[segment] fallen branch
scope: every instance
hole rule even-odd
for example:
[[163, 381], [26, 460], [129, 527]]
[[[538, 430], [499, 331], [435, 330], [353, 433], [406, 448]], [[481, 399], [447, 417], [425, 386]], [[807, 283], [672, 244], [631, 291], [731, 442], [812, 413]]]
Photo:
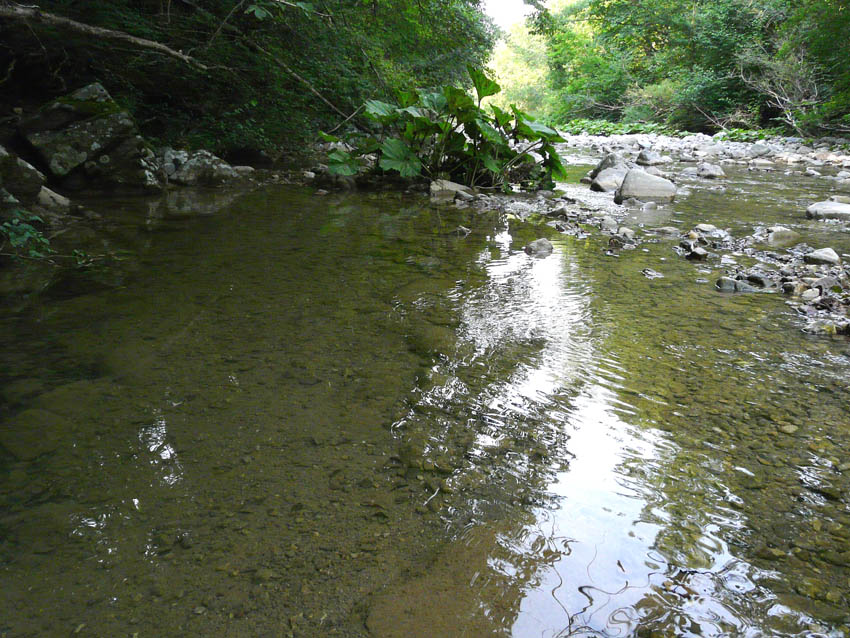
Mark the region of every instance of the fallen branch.
[[0, 3], [0, 17], [14, 20], [39, 22], [50, 26], [68, 29], [92, 36], [130, 43], [138, 47], [150, 49], [177, 59], [199, 70], [207, 71], [211, 68], [192, 57], [156, 41], [134, 36], [125, 32], [89, 25], [61, 16], [41, 11], [38, 7], [30, 6], [11, 5], [7, 3]]

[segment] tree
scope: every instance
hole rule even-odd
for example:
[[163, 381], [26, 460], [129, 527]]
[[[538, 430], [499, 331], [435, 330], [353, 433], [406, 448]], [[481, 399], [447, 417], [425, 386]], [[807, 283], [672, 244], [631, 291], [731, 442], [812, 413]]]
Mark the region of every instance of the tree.
[[[350, 114], [368, 97], [377, 93], [388, 96], [409, 83], [426, 86], [464, 77], [466, 63], [482, 64], [494, 40], [494, 27], [478, 8], [478, 0], [323, 0], [314, 3], [283, 0], [171, 0], [161, 2], [52, 0], [40, 8], [22, 7], [7, 0], [0, 0], [0, 21], [5, 47], [0, 50], [0, 69], [10, 69], [0, 103], [8, 108], [27, 102], [38, 102], [97, 78], [105, 83], [114, 95], [134, 112], [145, 133], [169, 142], [208, 147], [217, 150], [294, 148], [319, 128]], [[187, 65], [175, 73], [174, 63]], [[33, 84], [33, 76], [44, 80]]]

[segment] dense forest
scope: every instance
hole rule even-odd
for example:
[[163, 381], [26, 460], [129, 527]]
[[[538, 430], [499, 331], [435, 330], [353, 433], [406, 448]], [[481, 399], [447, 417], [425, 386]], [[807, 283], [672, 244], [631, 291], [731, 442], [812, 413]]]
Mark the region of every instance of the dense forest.
[[103, 83], [118, 101], [131, 110], [148, 138], [173, 144], [207, 148], [228, 155], [247, 149], [276, 153], [280, 148], [296, 149], [320, 128], [335, 126], [371, 97], [392, 96], [400, 88], [457, 81], [466, 75], [467, 64], [484, 65], [495, 41], [494, 27], [479, 8], [477, 0], [324, 0], [312, 3], [275, 0], [111, 0], [92, 2], [57, 0], [40, 2], [37, 10], [0, 0], [0, 108], [7, 117], [16, 108], [34, 106], [97, 79]]
[[[839, 0], [563, 0], [536, 14], [529, 29], [513, 32], [501, 66], [508, 71], [508, 95], [560, 125], [575, 118], [597, 118], [614, 121], [663, 123], [678, 129], [714, 131], [723, 128], [777, 127], [809, 135], [850, 132], [850, 69], [842, 44], [850, 34], [850, 2]], [[533, 85], [521, 78], [536, 77], [527, 68], [542, 70]]]
[[495, 68], [505, 89], [502, 97], [560, 127], [580, 117], [615, 122], [655, 123], [686, 130], [775, 127], [809, 136], [850, 132], [850, 71], [841, 46], [850, 31], [850, 7], [846, 0], [583, 0], [527, 1], [536, 9], [526, 25], [513, 31], [494, 59], [490, 57], [500, 33], [477, 0], [324, 0], [310, 3], [281, 0], [50, 0], [36, 7], [0, 0], [0, 119], [13, 121], [15, 109], [28, 109], [94, 80], [102, 81], [119, 102], [134, 114], [144, 134], [156, 142], [207, 148], [230, 157], [261, 150], [273, 157], [315, 141], [317, 131], [333, 129], [371, 99], [395, 99], [400, 90], [450, 84], [469, 85], [467, 66]]

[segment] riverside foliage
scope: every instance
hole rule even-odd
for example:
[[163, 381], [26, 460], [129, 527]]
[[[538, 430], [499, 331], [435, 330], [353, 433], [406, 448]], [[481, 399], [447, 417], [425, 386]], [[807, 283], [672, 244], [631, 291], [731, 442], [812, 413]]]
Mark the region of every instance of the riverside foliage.
[[[420, 90], [399, 92], [398, 105], [372, 99], [365, 103], [365, 113], [377, 126], [377, 134], [351, 139], [355, 146], [350, 150], [338, 145], [329, 155], [329, 171], [338, 175], [356, 175], [361, 169], [359, 158], [369, 154], [378, 155], [377, 167], [385, 171], [394, 171], [406, 178], [425, 176], [434, 179], [442, 177], [471, 186], [495, 186], [507, 191], [513, 181], [532, 188], [552, 188], [555, 180], [565, 179], [565, 170], [553, 143], [564, 141], [555, 130], [539, 122], [513, 105], [506, 111], [492, 104], [487, 111], [482, 106], [482, 100], [498, 93], [501, 87], [480, 70], [470, 66], [468, 72], [475, 91], [477, 101], [460, 88], [448, 85], [436, 91]], [[340, 142], [338, 138], [324, 136], [327, 141]]]
[[545, 115], [558, 125], [577, 118], [596, 118], [627, 122], [659, 122], [681, 129], [694, 130], [780, 126], [798, 133], [850, 132], [850, 69], [842, 43], [850, 39], [850, 7], [845, 0], [565, 0], [551, 3], [553, 10], [537, 12], [531, 29], [544, 37], [548, 65]]
[[96, 80], [102, 82], [119, 103], [134, 115], [146, 137], [175, 146], [201, 147], [226, 155], [245, 149], [262, 150], [273, 156], [281, 150], [296, 150], [315, 140], [317, 130], [338, 124], [368, 97], [390, 98], [403, 86], [434, 86], [466, 77], [466, 65], [485, 63], [495, 39], [494, 26], [479, 8], [479, 0], [323, 0], [315, 2], [290, 2], [279, 0], [100, 0], [96, 2], [53, 0], [25, 4], [86, 26], [107, 29], [164, 45], [193, 59], [199, 64], [186, 64], [155, 49], [142, 47], [32, 17], [23, 20], [8, 16], [23, 5], [0, 0], [0, 121], [18, 107], [34, 106]]

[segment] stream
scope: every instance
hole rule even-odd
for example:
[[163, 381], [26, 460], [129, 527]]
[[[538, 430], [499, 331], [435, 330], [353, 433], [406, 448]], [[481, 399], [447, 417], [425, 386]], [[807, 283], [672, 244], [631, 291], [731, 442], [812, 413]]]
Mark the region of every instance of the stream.
[[[154, 200], [117, 198], [88, 203], [109, 219], [96, 239], [130, 255], [112, 274], [69, 282], [24, 304], [0, 306], [0, 636], [190, 636], [533, 637], [850, 636], [850, 398], [850, 350], [846, 337], [809, 336], [781, 293], [722, 294], [713, 285], [731, 261], [751, 265], [742, 254], [692, 264], [672, 250], [678, 240], [647, 235], [637, 248], [607, 255], [608, 238], [596, 232], [572, 237], [494, 210], [430, 206], [426, 197], [400, 193], [334, 193], [321, 197], [305, 186], [268, 185], [252, 191], [195, 193], [204, 216], [152, 215]], [[850, 253], [850, 236], [842, 226], [805, 219], [805, 205], [829, 195], [829, 184], [808, 178], [730, 168], [723, 184], [692, 181], [689, 196], [653, 211], [618, 212], [634, 230], [711, 223], [738, 236], [778, 223], [798, 231], [809, 245]], [[526, 255], [521, 248], [542, 235], [551, 238], [555, 252], [543, 258]], [[585, 185], [563, 185], [567, 193], [589, 197]]]

